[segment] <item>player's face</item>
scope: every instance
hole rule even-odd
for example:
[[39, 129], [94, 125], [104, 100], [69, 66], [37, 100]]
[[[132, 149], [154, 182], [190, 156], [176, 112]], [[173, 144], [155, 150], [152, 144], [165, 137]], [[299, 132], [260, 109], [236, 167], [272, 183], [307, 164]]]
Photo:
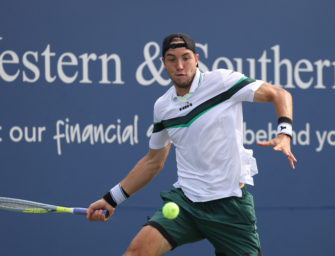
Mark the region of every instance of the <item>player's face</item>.
[[[177, 48], [173, 49], [171, 48], [167, 50], [163, 59], [162, 59], [166, 70], [169, 76], [173, 82], [176, 88], [177, 94], [180, 96], [182, 96], [188, 92], [192, 83], [193, 79], [195, 75], [199, 56], [192, 51], [184, 47], [180, 47], [182, 48]], [[182, 39], [181, 41], [176, 41], [171, 43], [183, 43]]]

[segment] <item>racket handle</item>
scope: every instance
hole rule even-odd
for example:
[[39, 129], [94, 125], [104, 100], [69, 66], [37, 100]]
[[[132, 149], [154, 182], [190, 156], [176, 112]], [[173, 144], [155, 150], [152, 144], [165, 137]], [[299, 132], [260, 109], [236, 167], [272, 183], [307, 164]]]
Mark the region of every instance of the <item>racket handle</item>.
[[[87, 208], [73, 208], [73, 213], [79, 215], [86, 215], [87, 211]], [[107, 210], [103, 210], [104, 215], [107, 217], [109, 214]]]

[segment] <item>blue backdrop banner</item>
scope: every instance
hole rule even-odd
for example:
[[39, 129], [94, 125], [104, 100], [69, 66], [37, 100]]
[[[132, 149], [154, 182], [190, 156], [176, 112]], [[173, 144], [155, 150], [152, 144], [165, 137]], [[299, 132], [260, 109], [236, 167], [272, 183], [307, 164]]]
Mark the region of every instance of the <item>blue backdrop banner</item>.
[[[329, 0], [315, 1], [310, 0], [280, 1], [171, 0], [167, 2], [149, 0], [137, 1], [76, 1], [1, 1], [0, 9], [0, 196], [13, 197], [59, 205], [87, 207], [123, 178], [148, 149], [148, 140], [152, 131], [153, 103], [172, 85], [161, 61], [161, 42], [166, 35], [176, 32], [189, 33], [195, 40], [200, 59], [199, 68], [204, 71], [226, 68], [241, 72], [252, 78], [264, 80], [286, 89], [292, 94], [294, 102], [294, 129], [292, 150], [297, 159], [296, 170], [292, 171], [285, 156], [268, 148], [260, 148], [256, 143], [273, 137], [276, 133], [277, 119], [272, 104], [244, 103], [244, 146], [253, 150], [257, 160], [259, 173], [255, 178], [255, 186], [247, 188], [254, 196], [259, 232], [264, 255], [335, 255], [334, 243], [335, 231], [335, 200], [333, 195], [335, 138], [335, 69], [334, 2]], [[164, 169], [149, 185], [118, 207], [113, 217], [107, 223], [90, 223], [84, 218], [68, 215], [35, 215], [0, 212], [0, 254], [9, 256], [30, 255], [102, 255], [122, 255], [135, 234], [162, 203], [159, 196], [160, 190], [168, 190], [176, 180], [175, 152], [172, 148]], [[214, 250], [207, 240], [178, 248], [166, 255], [214, 255]]]

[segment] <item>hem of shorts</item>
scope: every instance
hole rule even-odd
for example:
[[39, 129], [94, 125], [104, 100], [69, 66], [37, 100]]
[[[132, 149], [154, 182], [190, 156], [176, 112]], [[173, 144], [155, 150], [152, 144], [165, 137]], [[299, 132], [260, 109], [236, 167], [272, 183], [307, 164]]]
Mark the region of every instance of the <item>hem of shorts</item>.
[[176, 242], [169, 233], [165, 230], [163, 226], [162, 226], [158, 223], [154, 221], [149, 221], [143, 226], [147, 226], [148, 225], [153, 227], [157, 229], [162, 235], [169, 243], [172, 247], [171, 251], [172, 250], [174, 249], [179, 245]]
[[[197, 198], [192, 196], [186, 195], [186, 193], [180, 188], [177, 189], [181, 189], [183, 193], [186, 197], [189, 200], [193, 203], [202, 203], [214, 201], [219, 200], [226, 198], [233, 197], [241, 197], [243, 196], [242, 189], [237, 190], [237, 192], [235, 193], [224, 194], [224, 195], [221, 194], [214, 197], [207, 197]], [[243, 189], [245, 187], [244, 185]]]
[[[262, 256], [262, 252], [260, 246], [258, 249], [258, 256]], [[224, 253], [215, 253], [216, 256], [226, 256], [226, 254]]]

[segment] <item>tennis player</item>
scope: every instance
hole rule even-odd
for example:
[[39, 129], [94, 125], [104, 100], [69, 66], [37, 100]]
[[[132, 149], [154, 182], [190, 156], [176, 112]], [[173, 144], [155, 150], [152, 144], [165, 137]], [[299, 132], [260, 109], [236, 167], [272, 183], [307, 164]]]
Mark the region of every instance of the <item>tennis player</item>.
[[253, 176], [258, 173], [256, 161], [252, 155], [252, 151], [243, 148], [243, 124], [242, 101], [272, 102], [278, 118], [278, 129], [277, 136], [269, 141], [257, 143], [261, 146], [271, 146], [276, 151], [282, 151], [287, 157], [292, 169], [296, 160], [291, 151], [290, 143], [292, 134], [292, 97], [286, 90], [263, 81], [247, 78], [243, 74], [230, 70], [222, 69], [203, 73], [197, 68], [199, 56], [196, 52], [195, 42], [188, 34], [170, 34], [164, 39], [162, 47], [162, 60], [166, 70], [173, 83], [172, 87], [156, 101], [154, 108], [154, 127], [149, 144], [149, 151], [120, 183], [115, 186], [101, 199], [91, 204], [86, 217], [93, 221], [104, 221], [108, 219], [99, 209], [106, 209], [112, 214], [116, 206], [150, 182], [163, 167], [171, 145], [175, 145], [176, 153], [178, 180], [170, 191], [160, 192], [163, 202], [172, 201], [179, 205], [180, 213], [176, 219], [170, 220], [163, 217], [161, 208], [157, 211], [134, 238], [124, 255], [161, 255], [181, 245], [206, 239], [214, 246], [216, 255], [227, 256], [240, 256], [244, 255], [255, 256], [261, 255], [260, 241], [256, 228], [256, 220], [252, 195], [246, 189], [246, 184], [253, 185]]

